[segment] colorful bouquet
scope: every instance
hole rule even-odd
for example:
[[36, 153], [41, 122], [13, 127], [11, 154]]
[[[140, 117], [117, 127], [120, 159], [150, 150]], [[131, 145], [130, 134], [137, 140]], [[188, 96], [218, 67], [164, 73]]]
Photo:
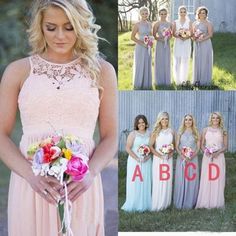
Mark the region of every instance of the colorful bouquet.
[[194, 153], [192, 149], [190, 148], [191, 147], [183, 146], [181, 150], [181, 153], [184, 157], [183, 163], [184, 165], [186, 161], [191, 160], [192, 157]]
[[78, 138], [74, 136], [64, 136], [56, 135], [46, 139], [41, 142], [30, 145], [27, 152], [28, 158], [32, 163], [32, 170], [35, 175], [48, 176], [52, 176], [58, 179], [61, 184], [64, 185], [65, 191], [65, 201], [60, 200], [58, 204], [59, 211], [62, 225], [62, 229], [63, 233], [71, 231], [70, 226], [70, 220], [71, 216], [69, 215], [71, 204], [68, 199], [67, 192], [67, 188], [66, 181], [82, 181], [85, 176], [89, 171], [88, 162], [89, 159], [85, 151], [82, 141]]
[[172, 33], [170, 28], [166, 28], [166, 26], [162, 31], [162, 36], [164, 37], [164, 41], [165, 43], [164, 47], [166, 47], [168, 39], [172, 36]]
[[139, 146], [138, 150], [137, 150], [140, 156], [144, 158], [145, 157], [149, 155], [150, 153], [150, 149], [147, 145], [143, 144]]
[[152, 36], [145, 35], [144, 38], [144, 44], [147, 45], [148, 48], [148, 52], [150, 56], [151, 50], [152, 46], [153, 48], [154, 37]]
[[176, 32], [177, 36], [178, 36], [184, 39], [191, 36], [191, 33], [189, 29], [186, 29], [182, 28], [180, 29]]
[[204, 36], [204, 34], [201, 30], [197, 29], [194, 33], [194, 38], [197, 39], [202, 39]]
[[213, 162], [213, 159], [212, 154], [217, 152], [218, 150], [218, 149], [217, 145], [213, 144], [212, 146], [206, 146], [204, 152], [206, 155], [207, 156], [211, 158], [211, 162]]
[[165, 145], [161, 145], [163, 146], [159, 149], [162, 155], [163, 154], [167, 160], [168, 158], [168, 154], [170, 154], [174, 149], [174, 145], [172, 144], [163, 144]]

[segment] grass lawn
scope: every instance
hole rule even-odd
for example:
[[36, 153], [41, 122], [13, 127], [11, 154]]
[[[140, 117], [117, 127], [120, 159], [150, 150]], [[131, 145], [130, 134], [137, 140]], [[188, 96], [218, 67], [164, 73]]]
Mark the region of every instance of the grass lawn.
[[236, 231], [236, 160], [236, 154], [226, 153], [226, 178], [225, 199], [226, 205], [225, 209], [215, 209], [179, 210], [176, 209], [172, 206], [166, 210], [159, 212], [130, 213], [128, 213], [120, 209], [125, 200], [126, 172], [126, 167], [127, 155], [124, 153], [120, 153], [119, 156], [119, 216], [120, 219], [119, 224], [119, 231], [123, 231], [127, 232], [131, 231], [138, 232], [146, 231], [150, 232], [169, 231], [206, 231], [223, 232]]
[[[212, 39], [214, 54], [213, 79], [213, 86], [209, 87], [204, 87], [201, 89], [216, 89], [227, 90], [236, 89], [236, 42], [236, 34], [230, 33], [215, 33]], [[118, 44], [119, 48], [118, 53], [118, 64], [119, 68], [118, 73], [118, 82], [119, 90], [129, 90], [133, 89], [132, 84], [133, 56], [135, 43], [130, 40], [131, 32], [124, 33], [120, 33], [118, 37]], [[177, 89], [182, 89], [181, 87], [177, 87], [174, 83], [170, 86], [166, 87], [160, 87], [157, 89], [168, 89], [172, 90]], [[191, 80], [192, 76], [192, 59], [191, 59], [189, 68], [188, 79]], [[173, 38], [171, 41], [171, 47], [173, 50]], [[152, 55], [154, 64], [154, 46]], [[173, 82], [173, 76], [172, 79]]]

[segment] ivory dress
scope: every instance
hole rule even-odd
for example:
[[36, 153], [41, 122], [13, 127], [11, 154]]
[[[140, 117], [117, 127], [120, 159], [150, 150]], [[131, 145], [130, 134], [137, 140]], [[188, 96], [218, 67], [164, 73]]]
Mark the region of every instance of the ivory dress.
[[[23, 155], [27, 156], [27, 149], [30, 144], [43, 139], [55, 133], [52, 127], [56, 130], [61, 132], [65, 135], [70, 134], [81, 138], [85, 144], [87, 153], [90, 157], [95, 147], [93, 136], [98, 115], [100, 101], [99, 96], [98, 89], [92, 85], [92, 81], [88, 73], [81, 67], [78, 59], [66, 64], [56, 64], [45, 60], [38, 55], [34, 55], [29, 58], [31, 66], [30, 74], [21, 89], [18, 99], [20, 113], [23, 130], [23, 134], [20, 144], [20, 149]], [[60, 222], [56, 205], [50, 204], [34, 191], [26, 181], [12, 171], [9, 190], [8, 215], [9, 236], [57, 236], [60, 229]], [[75, 236], [97, 236], [104, 235], [103, 217], [104, 209], [102, 184], [100, 175], [98, 175], [88, 190], [84, 193], [73, 203], [72, 222], [72, 230]]]
[[[182, 40], [179, 38], [175, 38], [174, 42], [173, 57], [173, 73], [176, 84], [179, 85], [187, 81], [188, 73], [189, 63], [191, 52], [191, 39]], [[176, 31], [178, 31], [181, 29], [189, 29], [189, 26], [190, 22], [187, 18], [183, 24], [178, 20], [175, 21], [176, 25]]]
[[[153, 180], [152, 201], [152, 210], [155, 211], [160, 211], [165, 209], [171, 204], [172, 192], [173, 167], [173, 159], [172, 157], [167, 160], [165, 159], [161, 159], [161, 158], [154, 155], [153, 158], [153, 167], [152, 171], [153, 175]], [[165, 130], [161, 130], [161, 131], [156, 139], [155, 146], [155, 148], [158, 152], [162, 145], [168, 144], [167, 145], [173, 143], [173, 137], [172, 130], [169, 128]], [[160, 175], [161, 165], [164, 165], [162, 168], [163, 172], [162, 177], [167, 179], [167, 175], [165, 174], [165, 170], [169, 169], [168, 174], [169, 172], [169, 178], [166, 180], [162, 180], [160, 179]]]

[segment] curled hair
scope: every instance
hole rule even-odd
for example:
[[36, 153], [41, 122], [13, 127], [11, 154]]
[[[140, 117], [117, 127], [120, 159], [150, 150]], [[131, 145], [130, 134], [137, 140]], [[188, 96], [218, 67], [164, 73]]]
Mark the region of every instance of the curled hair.
[[188, 116], [192, 118], [192, 133], [195, 140], [197, 142], [199, 138], [199, 134], [196, 126], [196, 122], [193, 116], [194, 115], [188, 114], [187, 114], [183, 117], [179, 130], [179, 134], [180, 136], [184, 133], [186, 129], [185, 124], [185, 118]]
[[158, 136], [160, 132], [162, 129], [161, 120], [165, 117], [167, 117], [169, 121], [168, 124], [168, 129], [170, 126], [170, 121], [169, 114], [166, 112], [160, 112], [157, 117], [157, 119], [155, 123], [154, 128], [152, 132], [152, 134], [155, 134], [153, 135]]
[[205, 10], [206, 14], [206, 18], [207, 20], [208, 12], [209, 12], [207, 8], [205, 6], [201, 6], [197, 8], [196, 13], [195, 19], [199, 20], [197, 19], [199, 19], [199, 15], [202, 10]]
[[137, 115], [135, 118], [134, 123], [134, 130], [138, 130], [138, 124], [140, 119], [142, 119], [144, 121], [145, 125], [145, 131], [149, 126], [147, 119], [145, 115], [139, 114], [141, 115]]
[[224, 124], [223, 117], [220, 112], [212, 112], [209, 117], [209, 121], [208, 122], [209, 126], [212, 126], [212, 116], [215, 115], [220, 119], [219, 127], [222, 131], [223, 134], [227, 133], [226, 132], [224, 128]]
[[68, 18], [73, 28], [77, 38], [74, 47], [74, 55], [80, 58], [82, 65], [89, 73], [95, 85], [99, 87], [98, 79], [100, 74], [101, 67], [99, 62], [99, 58], [98, 43], [99, 38], [96, 34], [101, 27], [95, 23], [95, 19], [93, 14], [89, 6], [85, 0], [36, 0], [33, 4], [31, 13], [31, 17], [30, 26], [28, 30], [29, 38], [29, 43], [32, 49], [30, 54], [40, 54], [47, 51], [47, 46], [46, 41], [44, 37], [42, 27], [43, 15], [44, 11], [50, 7], [59, 7], [64, 11]]
[[161, 8], [158, 12], [159, 16], [161, 12], [164, 11], [167, 13], [168, 13], [168, 12], [167, 8]]
[[139, 11], [140, 16], [142, 12], [147, 11], [149, 16], [150, 13], [149, 10], [147, 7], [144, 6], [140, 8]]

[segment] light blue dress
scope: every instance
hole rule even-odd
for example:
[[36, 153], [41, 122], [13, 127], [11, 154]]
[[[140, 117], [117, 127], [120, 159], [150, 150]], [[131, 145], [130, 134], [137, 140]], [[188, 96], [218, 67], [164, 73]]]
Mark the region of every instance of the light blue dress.
[[[151, 210], [151, 198], [152, 176], [152, 158], [143, 163], [139, 163], [133, 158], [129, 156], [128, 158], [127, 165], [126, 189], [126, 200], [124, 204], [121, 209], [125, 211], [137, 211], [142, 212], [147, 210]], [[144, 144], [148, 146], [150, 135], [148, 131], [144, 134], [140, 134], [139, 132], [135, 131], [135, 137], [133, 145], [132, 150], [139, 158], [141, 158], [137, 151], [140, 145]], [[143, 181], [140, 181], [140, 177], [136, 176], [135, 180], [132, 181], [134, 174], [135, 169], [137, 165], [139, 165], [143, 179]]]
[[[199, 175], [198, 158], [197, 156], [192, 159], [189, 163], [193, 163], [196, 167], [195, 171], [191, 166], [188, 169], [188, 175], [190, 178], [195, 174], [197, 175], [196, 176], [193, 180], [189, 181], [185, 176], [185, 163], [183, 163], [182, 159], [179, 155], [177, 158], [176, 165], [175, 180], [174, 199], [174, 203], [175, 207], [179, 209], [183, 208], [187, 209], [191, 209], [195, 207], [197, 200], [198, 193], [199, 187]], [[180, 140], [179, 149], [181, 150], [184, 146], [189, 147], [193, 150], [195, 151], [197, 146], [196, 147], [196, 142], [193, 135], [191, 131], [186, 131], [181, 135]]]

